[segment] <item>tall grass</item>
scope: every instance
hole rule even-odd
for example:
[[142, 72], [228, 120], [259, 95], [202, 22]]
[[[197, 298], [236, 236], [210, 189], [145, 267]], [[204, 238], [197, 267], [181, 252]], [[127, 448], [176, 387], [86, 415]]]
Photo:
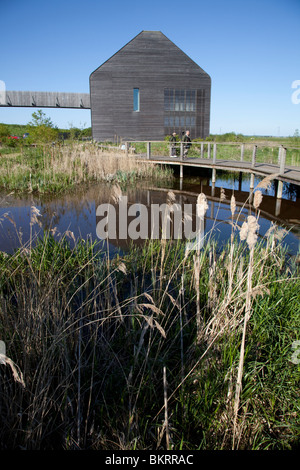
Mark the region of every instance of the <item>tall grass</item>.
[[[78, 240], [71, 250], [69, 242], [70, 232], [57, 241], [48, 232], [33, 249], [31, 242], [12, 255], [0, 254], [0, 339], [6, 343], [6, 354], [22, 374], [24, 383], [15, 380], [10, 368], [0, 363], [0, 409], [1, 417], [0, 440], [2, 449], [194, 449], [291, 449], [297, 447], [299, 435], [299, 398], [297, 386], [300, 366], [290, 361], [293, 341], [298, 339], [300, 315], [300, 285], [299, 268], [294, 259], [289, 259], [283, 243], [279, 242], [281, 231], [274, 226], [264, 241], [256, 241], [261, 196], [258, 192], [255, 201], [254, 212], [240, 229], [233, 222], [231, 239], [221, 250], [210, 233], [195, 250], [188, 250], [182, 241], [149, 241], [139, 248], [133, 246], [128, 255], [111, 259], [106, 251], [100, 252], [91, 241]], [[205, 195], [198, 198], [200, 215], [206, 213]], [[231, 201], [232, 222], [236, 211], [234, 197]], [[174, 201], [174, 195], [169, 194], [169, 201]]]
[[101, 181], [116, 181], [122, 183], [132, 182], [144, 178], [166, 179], [172, 176], [171, 170], [139, 161], [132, 155], [126, 156], [124, 152], [104, 151], [95, 144], [91, 143], [81, 143], [73, 142], [68, 145], [42, 146], [35, 148], [22, 148], [21, 152], [2, 156], [0, 162], [0, 187], [9, 190], [28, 192], [40, 192], [38, 193], [65, 191], [79, 184]]

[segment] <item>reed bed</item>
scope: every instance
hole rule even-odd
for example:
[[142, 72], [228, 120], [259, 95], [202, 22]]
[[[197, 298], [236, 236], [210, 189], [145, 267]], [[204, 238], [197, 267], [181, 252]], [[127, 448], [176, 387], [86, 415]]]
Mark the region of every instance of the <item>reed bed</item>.
[[[248, 449], [296, 449], [299, 444], [299, 364], [291, 361], [294, 341], [299, 339], [300, 313], [300, 278], [297, 260], [289, 258], [279, 229], [273, 225], [264, 241], [258, 241], [259, 207], [262, 199], [261, 188], [256, 188], [253, 214], [239, 227], [236, 222], [236, 208], [234, 194], [231, 199], [232, 235], [228, 243], [220, 248], [210, 233], [193, 250], [181, 241], [149, 241], [141, 247], [132, 247], [128, 255], [111, 258], [108, 251], [87, 240], [77, 240], [73, 249], [69, 242], [74, 236], [69, 231], [56, 241], [50, 231], [32, 248], [32, 240], [12, 255], [0, 254], [0, 339], [6, 344], [6, 358], [15, 369], [15, 375], [4, 359], [0, 364], [0, 444], [2, 449], [193, 450]], [[208, 205], [202, 193], [198, 199], [199, 216], [204, 216]], [[37, 212], [32, 208], [32, 224], [37, 223]], [[167, 201], [171, 205], [176, 198], [170, 191]], [[259, 184], [268, 185], [270, 178]]]
[[124, 151], [113, 149], [113, 151], [104, 150], [93, 143], [79, 143], [75, 142], [68, 145], [46, 145], [35, 148], [22, 148], [21, 152], [2, 156], [0, 162], [0, 188], [22, 192], [37, 192], [42, 193], [61, 192], [72, 189], [78, 185], [91, 182], [110, 181], [121, 183], [132, 183], [140, 179], [149, 178], [158, 180], [172, 178], [172, 173], [170, 169], [138, 161], [134, 155], [126, 156]]

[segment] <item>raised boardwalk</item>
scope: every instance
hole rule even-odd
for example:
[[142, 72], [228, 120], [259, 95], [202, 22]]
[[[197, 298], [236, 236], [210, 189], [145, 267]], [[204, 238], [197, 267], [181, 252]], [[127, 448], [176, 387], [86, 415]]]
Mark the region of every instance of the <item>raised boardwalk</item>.
[[[276, 147], [276, 145], [272, 145], [272, 158], [263, 156], [266, 149], [270, 150], [270, 146], [259, 145], [255, 144], [238, 144], [206, 142], [192, 143], [193, 155], [183, 158], [184, 151], [183, 150], [184, 143], [181, 142], [177, 143], [177, 150], [178, 156], [174, 158], [167, 155], [161, 155], [157, 150], [157, 146], [164, 144], [166, 148], [166, 142], [142, 142], [146, 145], [147, 153], [140, 153], [136, 150], [136, 156], [153, 163], [167, 165], [180, 166], [180, 177], [184, 177], [184, 168], [189, 167], [208, 168], [212, 168], [212, 182], [215, 182], [216, 174], [216, 170], [224, 170], [248, 173], [251, 175], [250, 187], [254, 188], [254, 174], [263, 177], [276, 174], [275, 178], [279, 181], [277, 197], [281, 199], [283, 182], [292, 183], [300, 186], [300, 147], [286, 148], [281, 145]], [[140, 142], [126, 142], [124, 151], [129, 152], [129, 147], [142, 143]], [[232, 145], [232, 152], [227, 150]], [[229, 158], [223, 157], [229, 153]], [[293, 163], [295, 164], [287, 164], [287, 161]]]
[[184, 167], [195, 167], [210, 168], [218, 170], [229, 170], [250, 173], [254, 173], [260, 176], [266, 176], [276, 174], [276, 178], [282, 181], [296, 184], [300, 184], [300, 167], [285, 167], [283, 173], [280, 173], [280, 165], [278, 165], [267, 163], [256, 163], [252, 166], [252, 162], [241, 162], [233, 160], [216, 160], [214, 163], [212, 159], [206, 159], [195, 157], [187, 158], [183, 160], [177, 158], [153, 156], [149, 159], [154, 163], [177, 165], [181, 165]]
[[6, 91], [1, 93], [0, 100], [0, 107], [30, 107], [53, 108], [61, 108], [84, 109], [90, 109], [90, 97], [89, 93], [46, 92], [34, 91]]

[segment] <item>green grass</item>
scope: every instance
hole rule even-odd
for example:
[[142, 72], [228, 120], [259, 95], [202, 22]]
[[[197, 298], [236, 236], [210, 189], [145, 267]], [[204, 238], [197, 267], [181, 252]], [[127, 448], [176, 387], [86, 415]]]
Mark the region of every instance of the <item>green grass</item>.
[[[242, 449], [296, 449], [299, 445], [299, 390], [300, 366], [291, 362], [293, 341], [299, 339], [300, 315], [300, 283], [299, 268], [294, 259], [289, 259], [284, 245], [278, 243], [276, 229], [266, 241], [254, 244], [252, 261], [247, 243], [241, 242], [238, 235], [222, 248], [209, 237], [200, 252], [186, 253], [183, 242], [150, 241], [140, 248], [132, 248], [126, 256], [111, 258], [92, 242], [78, 240], [74, 248], [70, 247], [68, 235], [56, 242], [48, 232], [34, 249], [28, 244], [12, 255], [0, 254], [0, 339], [5, 342], [7, 354], [23, 374], [25, 387], [15, 380], [9, 368], [0, 364], [1, 429], [0, 439], [1, 449], [96, 449], [100, 450], [165, 449], [168, 441], [173, 450], [222, 449]], [[235, 390], [243, 336], [242, 326], [244, 321], [247, 295], [251, 297], [251, 314], [247, 324], [241, 392], [236, 422], [234, 426]], [[165, 427], [164, 391], [168, 398], [168, 428]], [[252, 290], [248, 289], [249, 265], [251, 269]], [[163, 384], [163, 370], [166, 366], [167, 390]]]

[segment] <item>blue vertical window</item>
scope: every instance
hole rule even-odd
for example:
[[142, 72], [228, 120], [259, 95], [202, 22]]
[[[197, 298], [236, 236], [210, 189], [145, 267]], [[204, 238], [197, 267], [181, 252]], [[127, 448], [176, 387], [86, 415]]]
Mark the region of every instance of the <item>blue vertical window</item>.
[[136, 111], [140, 111], [140, 97], [139, 88], [134, 88], [133, 91], [133, 110]]

